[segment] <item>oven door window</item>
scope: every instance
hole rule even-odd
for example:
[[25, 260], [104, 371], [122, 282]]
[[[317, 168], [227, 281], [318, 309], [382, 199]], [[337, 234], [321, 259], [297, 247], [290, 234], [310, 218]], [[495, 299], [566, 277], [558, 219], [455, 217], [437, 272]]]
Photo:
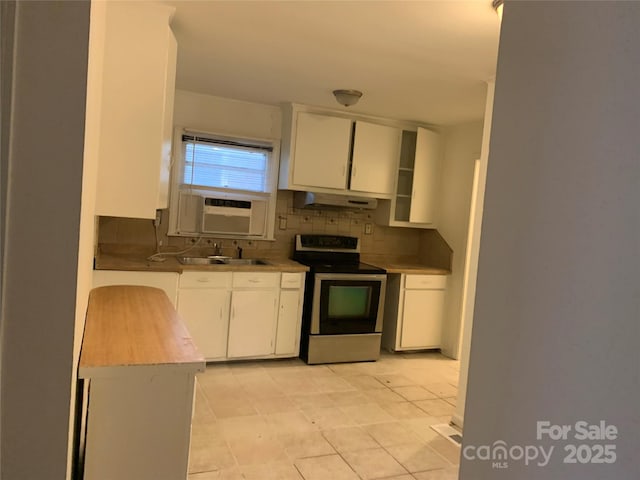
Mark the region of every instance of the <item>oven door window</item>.
[[372, 288], [368, 286], [355, 286], [333, 285], [329, 287], [328, 302], [328, 316], [334, 318], [349, 318], [368, 317], [371, 304], [370, 298]]
[[377, 319], [381, 283], [379, 281], [323, 280], [321, 285], [319, 327], [319, 333], [324, 335], [339, 334], [374, 333]]

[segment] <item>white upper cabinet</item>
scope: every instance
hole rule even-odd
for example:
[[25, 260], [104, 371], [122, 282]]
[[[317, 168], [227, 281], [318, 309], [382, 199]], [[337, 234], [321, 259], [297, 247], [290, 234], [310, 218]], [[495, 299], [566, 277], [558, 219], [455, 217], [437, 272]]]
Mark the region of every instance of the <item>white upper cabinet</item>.
[[394, 190], [401, 134], [401, 130], [395, 127], [358, 120], [344, 116], [305, 111], [301, 107], [292, 105], [285, 108], [283, 112], [284, 125], [279, 188], [294, 190], [309, 190], [319, 192], [383, 198], [391, 198]]
[[297, 115], [295, 146], [295, 162], [293, 168], [293, 183], [310, 187], [317, 187], [343, 190], [347, 188], [347, 174], [349, 159], [352, 123], [349, 119], [328, 116], [302, 112]]
[[436, 224], [436, 218], [440, 179], [440, 157], [439, 134], [422, 128], [418, 128], [416, 141], [415, 158], [409, 222], [413, 223]]
[[402, 135], [399, 162], [394, 177], [397, 181], [395, 192], [391, 199], [381, 203], [376, 213], [376, 219], [378, 223], [393, 226], [425, 228], [437, 228], [439, 208], [442, 157], [439, 134], [420, 127], [415, 130], [403, 130]]
[[155, 209], [167, 207], [175, 82], [177, 45], [169, 24], [174, 11], [173, 7], [134, 2], [107, 2], [104, 46], [100, 132], [96, 210], [96, 215], [142, 218], [155, 218]]
[[350, 190], [375, 193], [385, 195], [390, 195], [394, 192], [401, 133], [399, 128], [359, 121], [355, 121], [355, 127], [350, 186]]
[[175, 95], [175, 88], [177, 61], [177, 43], [174, 35], [171, 29], [167, 27], [167, 36], [168, 42], [167, 59], [165, 75], [165, 79], [163, 119], [162, 142], [158, 188], [158, 195], [157, 208], [167, 208], [169, 205], [169, 191], [171, 166], [173, 133], [173, 119]]

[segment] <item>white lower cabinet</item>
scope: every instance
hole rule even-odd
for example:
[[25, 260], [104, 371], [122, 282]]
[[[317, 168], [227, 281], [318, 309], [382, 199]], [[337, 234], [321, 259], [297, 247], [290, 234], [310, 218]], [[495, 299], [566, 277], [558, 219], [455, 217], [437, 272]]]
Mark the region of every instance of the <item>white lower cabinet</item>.
[[227, 355], [227, 344], [229, 309], [231, 295], [232, 273], [198, 272], [185, 272], [180, 277], [180, 287], [178, 293], [177, 311], [182, 317], [199, 350], [206, 360], [213, 360], [224, 359]]
[[275, 354], [279, 356], [297, 356], [299, 352], [301, 328], [302, 305], [304, 286], [304, 274], [296, 273], [282, 273], [281, 289], [279, 303]]
[[304, 286], [304, 273], [254, 272], [205, 272], [191, 271], [180, 274], [177, 308], [200, 351], [208, 362], [230, 359], [255, 358], [296, 357], [299, 353], [302, 306], [302, 294]]
[[231, 305], [231, 313], [229, 321], [228, 350], [227, 357], [232, 358], [266, 356], [275, 353], [276, 312], [278, 293], [276, 289], [266, 289], [264, 290], [233, 290]]
[[440, 347], [442, 327], [444, 296], [444, 290], [404, 290], [404, 304], [400, 342], [400, 349], [414, 349], [434, 347]]
[[278, 326], [277, 330], [275, 355], [292, 354], [297, 354], [296, 347], [299, 347], [299, 336], [300, 318], [299, 309], [301, 296], [299, 291], [293, 290], [283, 290], [280, 294], [278, 317]]
[[387, 350], [394, 351], [440, 348], [442, 341], [442, 325], [444, 318], [444, 304], [445, 298], [446, 276], [437, 275], [388, 274], [382, 344]]

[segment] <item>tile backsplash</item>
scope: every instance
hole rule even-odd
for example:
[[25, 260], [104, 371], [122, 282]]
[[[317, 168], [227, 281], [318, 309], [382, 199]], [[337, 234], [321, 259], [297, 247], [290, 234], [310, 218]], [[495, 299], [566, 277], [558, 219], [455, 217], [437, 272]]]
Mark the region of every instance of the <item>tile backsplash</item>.
[[[275, 229], [275, 241], [220, 238], [203, 238], [194, 249], [194, 253], [212, 253], [214, 243], [222, 244], [222, 254], [235, 256], [236, 247], [241, 247], [245, 257], [290, 257], [293, 250], [294, 236], [299, 233], [334, 234], [355, 236], [361, 238], [361, 253], [363, 257], [373, 259], [382, 257], [399, 261], [420, 261], [436, 267], [450, 268], [451, 250], [436, 230], [390, 227], [374, 224], [374, 212], [364, 211], [300, 209], [293, 207], [293, 192], [280, 190], [277, 197]], [[151, 220], [109, 217], [99, 217], [98, 246], [104, 252], [126, 249], [142, 249], [152, 251], [157, 247], [155, 229]], [[167, 237], [168, 211], [163, 211], [163, 220], [158, 230], [158, 239], [161, 244], [160, 251], [177, 251], [192, 246], [195, 239], [188, 237]]]

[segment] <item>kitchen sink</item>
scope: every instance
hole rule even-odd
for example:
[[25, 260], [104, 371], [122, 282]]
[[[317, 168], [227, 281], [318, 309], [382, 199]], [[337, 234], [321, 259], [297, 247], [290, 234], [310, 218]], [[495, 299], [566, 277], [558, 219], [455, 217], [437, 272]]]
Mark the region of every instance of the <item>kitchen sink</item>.
[[183, 264], [190, 265], [215, 265], [223, 263], [222, 260], [216, 258], [198, 257], [178, 257], [178, 261]]
[[209, 257], [178, 257], [178, 261], [183, 264], [190, 265], [225, 265], [223, 264], [232, 265], [268, 265], [268, 262], [260, 259], [235, 259], [230, 257], [218, 256], [213, 256]]
[[268, 262], [265, 261], [260, 259], [227, 259], [229, 260], [224, 260], [220, 262], [220, 263], [232, 265], [268, 265]]

